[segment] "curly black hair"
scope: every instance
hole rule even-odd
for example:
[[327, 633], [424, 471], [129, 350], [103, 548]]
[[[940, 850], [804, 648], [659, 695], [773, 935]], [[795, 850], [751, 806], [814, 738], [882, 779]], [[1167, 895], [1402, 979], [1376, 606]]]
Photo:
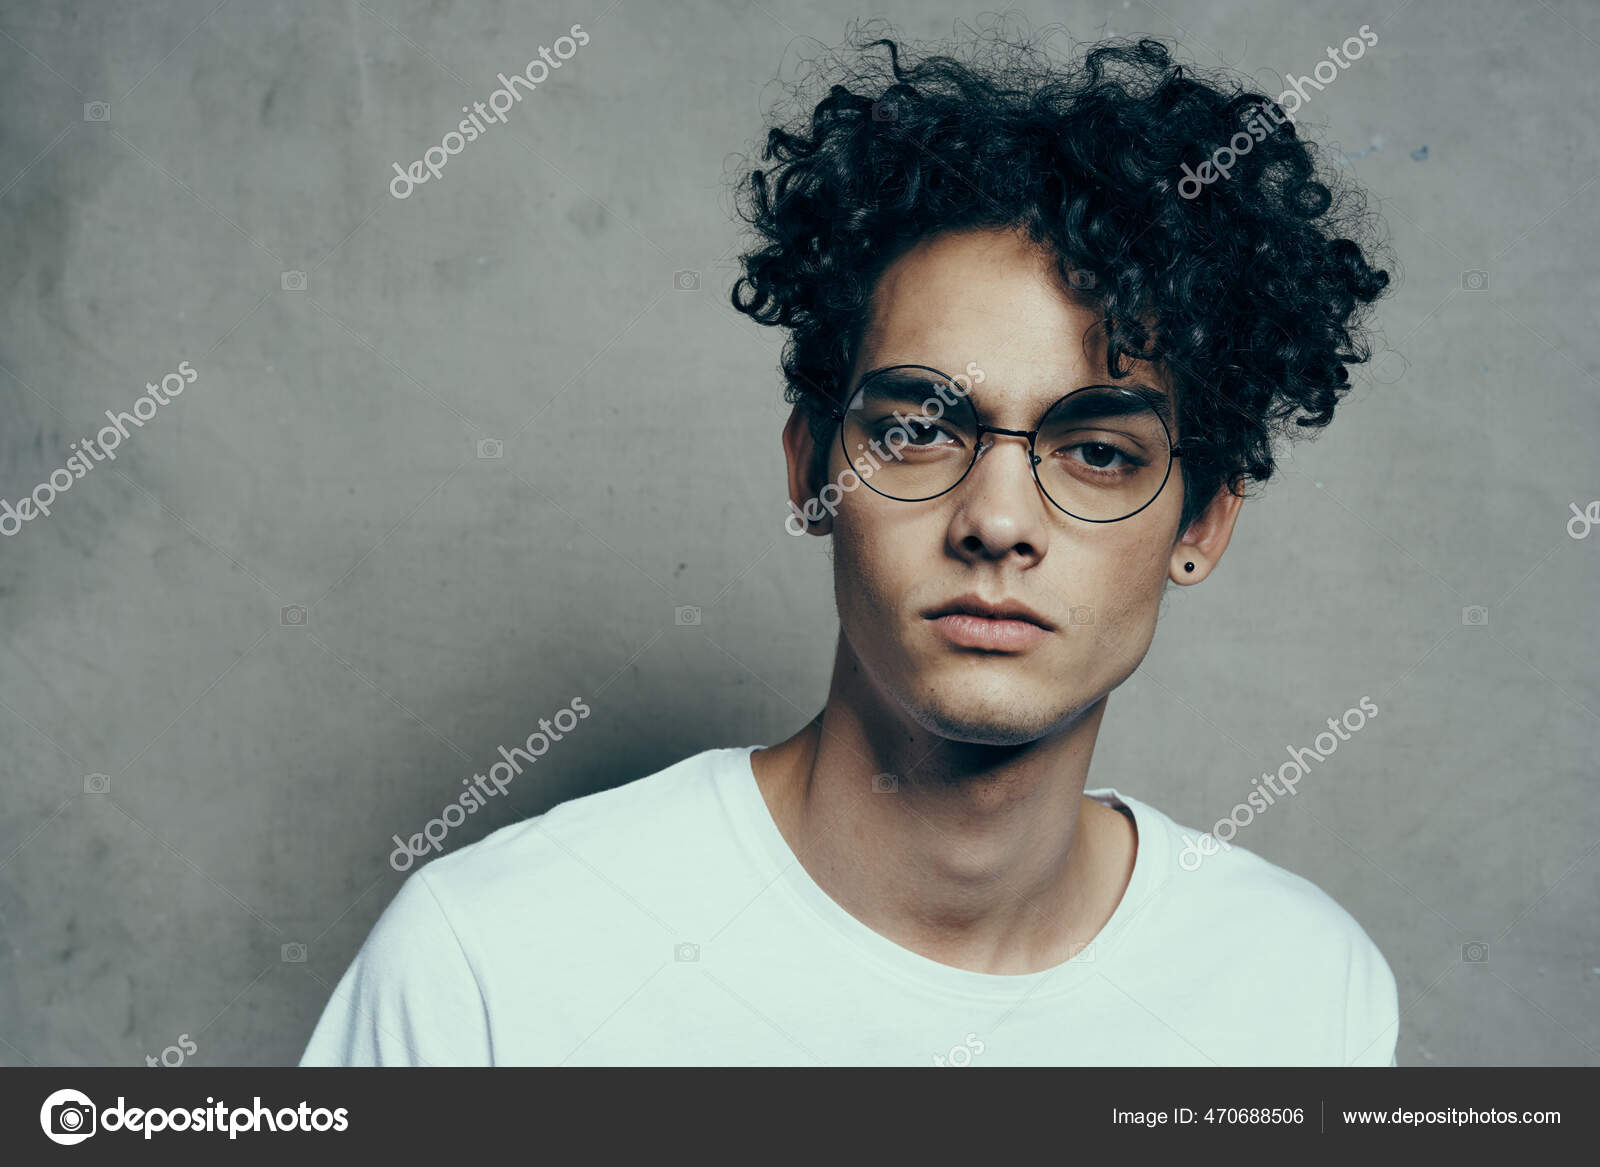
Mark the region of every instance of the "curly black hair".
[[[1273, 437], [1327, 425], [1350, 377], [1345, 366], [1371, 359], [1364, 337], [1364, 307], [1382, 295], [1390, 275], [1374, 266], [1373, 218], [1341, 174], [1318, 172], [1317, 146], [1301, 136], [1276, 101], [1225, 76], [1175, 62], [1167, 46], [1154, 39], [1100, 41], [1072, 65], [1059, 63], [1032, 44], [1003, 36], [964, 63], [946, 50], [909, 63], [896, 40], [856, 33], [851, 59], [835, 61], [830, 89], [801, 119], [768, 130], [760, 169], [746, 164], [738, 183], [738, 214], [757, 235], [730, 295], [735, 308], [758, 322], [789, 330], [782, 357], [786, 400], [805, 410], [824, 467], [835, 422], [831, 408], [844, 391], [877, 276], [906, 248], [933, 233], [962, 228], [1020, 228], [1056, 260], [1064, 285], [1097, 313], [1112, 377], [1127, 376], [1131, 359], [1151, 360], [1166, 371], [1177, 393], [1185, 499], [1179, 534], [1224, 485], [1241, 494], [1245, 476], [1264, 483], [1274, 471]], [[1242, 133], [1251, 138], [1224, 179], [1183, 184], [1195, 172]]]

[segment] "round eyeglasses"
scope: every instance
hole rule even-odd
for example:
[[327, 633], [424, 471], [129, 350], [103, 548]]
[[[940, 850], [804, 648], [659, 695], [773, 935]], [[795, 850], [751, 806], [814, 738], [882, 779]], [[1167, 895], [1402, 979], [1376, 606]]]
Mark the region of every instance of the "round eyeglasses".
[[1046, 498], [1061, 511], [1087, 522], [1115, 522], [1137, 514], [1156, 499], [1169, 478], [1173, 459], [1184, 452], [1170, 437], [1170, 399], [1148, 386], [1086, 385], [1053, 402], [1033, 430], [1013, 430], [981, 423], [963, 383], [932, 367], [908, 364], [883, 367], [863, 377], [844, 408], [833, 408], [845, 457], [865, 485], [882, 496], [903, 501], [924, 501], [949, 492], [963, 481], [983, 451], [985, 433], [1027, 438], [1033, 475]]

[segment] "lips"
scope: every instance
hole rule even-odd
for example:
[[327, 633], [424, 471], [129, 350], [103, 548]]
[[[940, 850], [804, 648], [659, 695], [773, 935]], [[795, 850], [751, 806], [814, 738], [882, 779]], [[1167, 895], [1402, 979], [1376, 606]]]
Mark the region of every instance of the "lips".
[[1019, 602], [1005, 600], [993, 602], [968, 594], [922, 613], [942, 637], [957, 647], [999, 652], [1016, 652], [1028, 649], [1055, 630], [1056, 626], [1041, 615]]
[[990, 602], [969, 593], [923, 612], [925, 618], [936, 619], [953, 615], [963, 615], [991, 621], [1017, 621], [1029, 623], [1047, 631], [1054, 631], [1056, 626], [1042, 615], [1018, 601], [1004, 600]]

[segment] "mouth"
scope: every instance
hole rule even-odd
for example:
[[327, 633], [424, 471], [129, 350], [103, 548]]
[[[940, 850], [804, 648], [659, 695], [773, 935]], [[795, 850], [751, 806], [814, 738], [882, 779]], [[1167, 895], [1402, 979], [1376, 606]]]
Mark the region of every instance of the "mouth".
[[1056, 630], [1056, 625], [1035, 611], [1018, 602], [1006, 600], [990, 602], [973, 595], [964, 595], [925, 611], [923, 615], [944, 639], [956, 646], [995, 652], [1015, 652], [1030, 648]]

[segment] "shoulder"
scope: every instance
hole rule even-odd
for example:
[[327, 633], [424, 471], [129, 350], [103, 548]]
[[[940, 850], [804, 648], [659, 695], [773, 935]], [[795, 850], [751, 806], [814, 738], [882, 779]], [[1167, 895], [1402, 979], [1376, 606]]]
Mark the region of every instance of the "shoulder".
[[1165, 919], [1187, 930], [1199, 963], [1220, 976], [1247, 974], [1254, 983], [1293, 986], [1298, 999], [1317, 998], [1324, 1013], [1343, 1012], [1346, 1063], [1388, 1065], [1395, 1046], [1398, 1017], [1396, 982], [1389, 965], [1371, 936], [1348, 910], [1317, 884], [1237, 844], [1177, 823], [1150, 805], [1124, 798], [1135, 808], [1142, 846], [1152, 843]]
[[481, 988], [473, 965], [422, 873], [416, 871], [403, 882], [338, 982], [317, 1023], [299, 1065], [485, 1065], [490, 1059]]
[[421, 868], [446, 910], [470, 900], [481, 903], [497, 894], [537, 884], [546, 893], [552, 885], [545, 880], [574, 865], [623, 870], [641, 862], [655, 861], [655, 853], [686, 831], [695, 830], [717, 805], [717, 764], [726, 751], [712, 749], [695, 754], [648, 775], [560, 803], [545, 812], [497, 830], [478, 841], [433, 859]]
[[1178, 823], [1152, 805], [1122, 795], [1135, 811], [1141, 851], [1148, 847], [1155, 849], [1147, 857], [1159, 870], [1167, 897], [1188, 907], [1214, 910], [1210, 925], [1223, 934], [1251, 935], [1267, 919], [1287, 947], [1308, 943], [1342, 945], [1354, 948], [1373, 945], [1363, 928], [1347, 910], [1315, 883], [1233, 842], [1222, 842], [1214, 835]]
[[380, 916], [336, 988], [302, 1058], [301, 1065], [404, 1064], [483, 1065], [493, 1062], [493, 1023], [488, 1002], [504, 998], [508, 982], [525, 987], [547, 954], [583, 937], [601, 947], [606, 933], [595, 933], [594, 921], [623, 902], [648, 896], [651, 881], [664, 886], [661, 851], [702, 833], [706, 801], [716, 802], [714, 749], [614, 788], [573, 799], [412, 869]]
[[742, 887], [742, 852], [729, 827], [725, 780], [741, 750], [711, 748], [645, 776], [557, 804], [544, 813], [496, 830], [479, 841], [434, 858], [419, 869], [466, 952], [492, 971], [527, 962], [529, 945], [595, 944], [599, 921], [618, 936], [631, 935], [648, 922], [683, 920], [712, 910]]

